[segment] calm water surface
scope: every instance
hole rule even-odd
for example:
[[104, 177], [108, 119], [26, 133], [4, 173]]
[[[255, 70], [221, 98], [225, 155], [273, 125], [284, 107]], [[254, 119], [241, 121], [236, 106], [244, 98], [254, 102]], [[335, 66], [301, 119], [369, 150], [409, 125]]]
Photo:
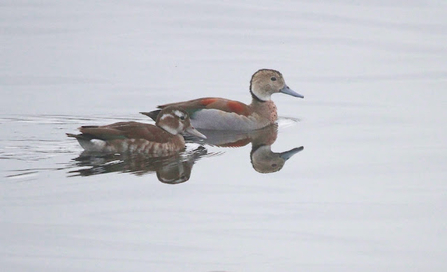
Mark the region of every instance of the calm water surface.
[[[0, 5], [0, 178], [0, 266], [3, 271], [445, 271], [447, 267], [447, 123], [447, 4], [441, 1], [259, 1], [181, 2], [164, 0], [119, 2], [4, 1]], [[301, 99], [278, 94], [273, 96], [279, 110], [280, 119], [277, 125], [252, 133], [214, 133], [207, 142], [188, 142], [186, 151], [167, 159], [112, 156], [85, 156], [77, 142], [65, 136], [81, 125], [105, 124], [125, 120], [151, 122], [138, 112], [151, 110], [159, 104], [205, 96], [218, 96], [249, 102], [249, 79], [258, 68], [272, 68], [281, 71], [290, 87], [306, 97]], [[294, 154], [286, 162], [280, 154]]]

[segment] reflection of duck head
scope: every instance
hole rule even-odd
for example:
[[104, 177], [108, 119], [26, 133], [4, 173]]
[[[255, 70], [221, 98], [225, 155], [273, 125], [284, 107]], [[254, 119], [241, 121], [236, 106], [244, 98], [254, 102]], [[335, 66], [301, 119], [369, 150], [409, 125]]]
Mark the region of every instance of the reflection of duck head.
[[182, 183], [188, 181], [191, 175], [193, 165], [199, 158], [207, 154], [207, 150], [202, 146], [201, 146], [196, 149], [192, 151], [187, 153], [186, 156], [178, 156], [177, 160], [171, 161], [166, 161], [163, 166], [158, 169], [156, 173], [158, 180], [164, 183], [171, 184], [177, 184]]
[[155, 172], [159, 181], [170, 184], [178, 184], [189, 180], [194, 163], [201, 157], [207, 154], [207, 151], [202, 145], [194, 150], [176, 154], [171, 156], [157, 158], [145, 156], [140, 154], [128, 155], [102, 155], [83, 152], [76, 160], [76, 166], [81, 167], [90, 167], [71, 171], [70, 173], [82, 176], [87, 176], [115, 172], [129, 172], [139, 176]]
[[271, 145], [276, 141], [278, 132], [278, 125], [274, 124], [256, 132], [252, 137], [252, 149], [250, 153], [250, 159], [253, 167], [257, 172], [262, 173], [271, 173], [276, 172], [281, 170], [287, 160], [300, 151], [304, 149], [303, 146], [292, 149], [288, 151], [276, 153], [271, 150]]
[[164, 183], [171, 184], [177, 184], [185, 182], [190, 178], [192, 168], [192, 164], [189, 164], [189, 161], [183, 161], [185, 162], [174, 163], [170, 163], [164, 166], [165, 167], [160, 167], [156, 173], [158, 180]]
[[223, 147], [241, 147], [247, 145], [248, 143], [252, 143], [252, 149], [250, 153], [250, 157], [253, 168], [258, 172], [263, 173], [272, 173], [281, 170], [287, 160], [300, 151], [305, 148], [301, 146], [284, 152], [276, 153], [271, 150], [271, 145], [276, 141], [278, 133], [278, 124], [274, 124], [258, 130], [242, 132], [234, 131], [224, 131], [200, 130], [208, 137], [204, 142], [211, 145]]
[[304, 149], [303, 146], [292, 149], [288, 151], [277, 153], [273, 152], [270, 145], [262, 145], [257, 147], [253, 147], [250, 156], [252, 165], [255, 170], [260, 173], [269, 173], [276, 172], [281, 170], [287, 160], [300, 151]]

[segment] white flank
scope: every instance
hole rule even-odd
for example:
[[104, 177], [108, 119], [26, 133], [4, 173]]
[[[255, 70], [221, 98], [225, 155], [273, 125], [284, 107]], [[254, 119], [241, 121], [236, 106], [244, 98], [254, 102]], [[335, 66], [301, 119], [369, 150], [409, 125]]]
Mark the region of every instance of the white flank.
[[122, 140], [121, 145], [122, 152], [126, 152], [128, 149], [128, 145], [127, 141], [123, 141]]
[[98, 139], [93, 139], [89, 141], [81, 140], [79, 140], [80, 145], [86, 150], [89, 151], [99, 152], [103, 151], [106, 146], [107, 143], [105, 141]]

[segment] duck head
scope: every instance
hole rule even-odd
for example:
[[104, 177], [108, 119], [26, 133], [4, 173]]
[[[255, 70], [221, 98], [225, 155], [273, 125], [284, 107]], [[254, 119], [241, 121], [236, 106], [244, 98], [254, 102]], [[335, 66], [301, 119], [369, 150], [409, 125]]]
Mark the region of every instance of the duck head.
[[261, 69], [254, 73], [251, 79], [250, 84], [250, 91], [253, 97], [261, 101], [266, 101], [271, 100], [271, 95], [275, 93], [282, 93], [290, 95], [295, 97], [304, 98], [304, 96], [297, 93], [288, 87], [281, 73], [275, 70], [269, 69]]
[[197, 130], [191, 125], [189, 116], [185, 111], [179, 108], [175, 107], [166, 107], [159, 113], [156, 122], [157, 126], [174, 135], [180, 134], [181, 133], [186, 132], [194, 136], [201, 138], [206, 139], [206, 136], [201, 133]]

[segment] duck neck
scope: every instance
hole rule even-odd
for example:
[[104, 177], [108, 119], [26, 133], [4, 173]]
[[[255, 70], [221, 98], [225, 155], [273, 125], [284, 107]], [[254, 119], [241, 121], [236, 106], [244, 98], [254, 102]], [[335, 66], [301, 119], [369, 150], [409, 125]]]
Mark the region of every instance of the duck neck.
[[256, 99], [254, 95], [250, 106], [252, 110], [252, 111], [256, 113], [264, 119], [267, 119], [269, 123], [272, 123], [276, 122], [277, 118], [277, 110], [276, 106], [272, 100], [263, 101], [258, 98], [257, 97]]
[[250, 93], [252, 97], [252, 100], [255, 101], [255, 100], [260, 103], [265, 102], [267, 101], [261, 99], [258, 97], [250, 90]]

